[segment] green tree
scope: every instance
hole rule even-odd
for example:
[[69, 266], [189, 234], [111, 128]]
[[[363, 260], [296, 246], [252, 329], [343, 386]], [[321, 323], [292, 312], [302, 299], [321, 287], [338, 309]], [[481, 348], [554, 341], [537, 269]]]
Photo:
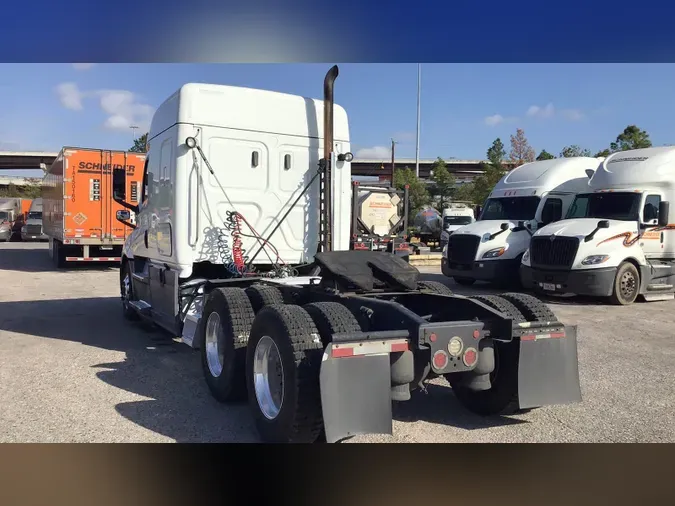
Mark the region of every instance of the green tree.
[[24, 198], [33, 199], [41, 197], [41, 185], [34, 185], [18, 186], [10, 182], [6, 188], [0, 188], [0, 197], [5, 198]]
[[537, 161], [547, 160], [556, 158], [556, 157], [545, 150], [542, 150], [538, 156], [536, 158]]
[[647, 132], [639, 128], [635, 125], [629, 125], [624, 130], [624, 131], [617, 136], [616, 141], [610, 144], [610, 148], [612, 152], [622, 151], [652, 147], [652, 143]]
[[134, 140], [134, 144], [129, 150], [130, 152], [147, 153], [147, 148], [148, 132], [139, 137]]
[[414, 216], [417, 212], [429, 203], [430, 197], [425, 183], [416, 177], [415, 172], [406, 166], [404, 169], [396, 168], [394, 175], [394, 187], [399, 190], [403, 190], [406, 184], [409, 188], [410, 212], [410, 216]]
[[581, 148], [577, 145], [571, 145], [563, 148], [559, 156], [563, 158], [578, 157], [590, 157], [591, 155], [590, 150]]
[[503, 161], [506, 156], [505, 148], [500, 138], [495, 139], [490, 147], [487, 151], [487, 159], [492, 166], [496, 168], [501, 170], [503, 167]]
[[535, 154], [534, 149], [530, 146], [523, 129], [517, 129], [516, 134], [510, 136], [511, 150], [509, 156], [510, 162], [516, 167], [529, 162], [533, 162], [535, 159]]
[[447, 165], [443, 159], [438, 157], [431, 167], [432, 173], [430, 178], [433, 184], [431, 190], [431, 194], [437, 198], [440, 210], [444, 208], [446, 203], [450, 201], [454, 193], [456, 180], [453, 174], [448, 170]]
[[610, 149], [605, 149], [603, 150], [598, 152], [593, 156], [598, 157], [606, 157], [610, 155], [611, 153]]

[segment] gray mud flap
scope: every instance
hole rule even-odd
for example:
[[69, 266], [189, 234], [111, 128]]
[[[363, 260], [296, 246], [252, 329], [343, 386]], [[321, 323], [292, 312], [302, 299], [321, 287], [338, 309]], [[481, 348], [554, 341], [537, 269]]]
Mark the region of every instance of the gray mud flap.
[[577, 328], [574, 326], [564, 327], [564, 337], [559, 334], [540, 333], [521, 337], [518, 378], [518, 394], [520, 408], [524, 409], [556, 404], [568, 404], [582, 402], [578, 367], [577, 344]]
[[331, 358], [329, 346], [324, 353], [320, 374], [321, 399], [326, 439], [328, 443], [334, 443], [348, 437], [363, 434], [392, 434], [392, 413], [390, 363], [389, 354], [385, 354], [338, 358]]

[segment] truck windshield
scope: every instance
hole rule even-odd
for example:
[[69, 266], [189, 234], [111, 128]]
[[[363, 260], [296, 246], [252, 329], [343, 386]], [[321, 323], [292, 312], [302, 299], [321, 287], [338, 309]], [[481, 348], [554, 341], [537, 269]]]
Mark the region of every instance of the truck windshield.
[[540, 197], [528, 197], [500, 198], [492, 198], [487, 200], [482, 214], [480, 220], [523, 220], [525, 221], [534, 219], [536, 211], [540, 201]]
[[7, 212], [0, 211], [0, 222], [4, 221], [9, 220], [9, 213]]
[[608, 219], [626, 221], [631, 221], [638, 220], [641, 194], [632, 192], [614, 192], [610, 193], [603, 193], [581, 194], [577, 195], [566, 216], [567, 219], [580, 218], [589, 218]]
[[453, 225], [466, 225], [472, 223], [472, 217], [468, 216], [447, 216], [443, 218], [443, 228]]
[[28, 215], [28, 219], [42, 219], [42, 212], [29, 212]]

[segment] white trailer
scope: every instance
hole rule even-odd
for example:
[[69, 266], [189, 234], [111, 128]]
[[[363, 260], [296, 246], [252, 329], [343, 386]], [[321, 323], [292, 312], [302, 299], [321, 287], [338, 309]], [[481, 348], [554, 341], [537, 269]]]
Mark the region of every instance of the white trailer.
[[596, 169], [602, 159], [587, 157], [573, 157], [532, 162], [520, 166], [510, 171], [498, 182], [485, 203], [478, 221], [458, 229], [450, 236], [442, 258], [442, 273], [460, 284], [469, 285], [479, 280], [506, 283], [519, 284], [519, 269], [522, 257], [529, 245], [531, 233], [548, 224], [562, 219], [577, 193], [588, 189], [589, 174]]
[[528, 253], [522, 259], [521, 276], [525, 287], [547, 292], [609, 297], [613, 303], [623, 305], [632, 303], [641, 295], [646, 301], [674, 299], [675, 270], [675, 225], [670, 221], [669, 202], [675, 201], [675, 147], [657, 147], [613, 153], [601, 163], [591, 178], [588, 191], [577, 195], [564, 220], [541, 228], [533, 235]]

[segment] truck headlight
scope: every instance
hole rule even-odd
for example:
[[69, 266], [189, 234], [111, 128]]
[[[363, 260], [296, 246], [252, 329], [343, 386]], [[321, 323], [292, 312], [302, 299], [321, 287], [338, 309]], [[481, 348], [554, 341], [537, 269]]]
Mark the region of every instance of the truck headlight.
[[530, 253], [528, 248], [523, 255], [522, 260], [522, 262], [528, 262], [530, 258]]
[[27, 232], [27, 228], [26, 226], [22, 226], [21, 231], [21, 232], [25, 234]]
[[592, 255], [587, 257], [580, 263], [583, 265], [595, 265], [600, 264], [608, 260], [610, 256], [606, 255]]
[[482, 258], [485, 259], [496, 258], [502, 255], [506, 250], [506, 248], [502, 247], [501, 248], [493, 249], [488, 251], [482, 255]]

